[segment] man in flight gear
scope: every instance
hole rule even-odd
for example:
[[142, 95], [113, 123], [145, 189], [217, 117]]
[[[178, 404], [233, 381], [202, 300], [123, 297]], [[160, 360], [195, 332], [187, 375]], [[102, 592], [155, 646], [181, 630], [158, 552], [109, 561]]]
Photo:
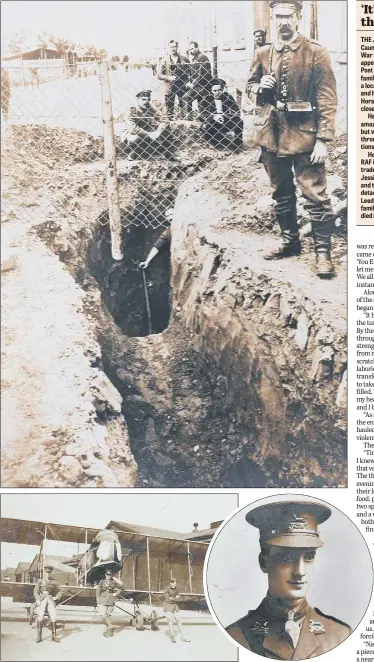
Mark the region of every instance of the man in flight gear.
[[123, 583], [114, 577], [112, 569], [107, 569], [104, 574], [104, 578], [99, 581], [96, 590], [96, 598], [98, 611], [98, 615], [103, 616], [103, 620], [106, 627], [104, 634], [105, 637], [109, 637], [113, 636], [114, 628], [110, 619], [113, 612], [116, 600], [123, 589]]
[[51, 578], [53, 570], [53, 566], [45, 566], [44, 578], [38, 580], [34, 588], [35, 606], [34, 613], [37, 618], [37, 644], [42, 641], [43, 616], [47, 613], [50, 619], [52, 628], [52, 641], [58, 643], [56, 632], [56, 603], [61, 600], [63, 593], [57, 581]]
[[298, 500], [268, 503], [250, 510], [246, 516], [247, 523], [259, 529], [259, 540], [260, 546], [259, 563], [262, 571], [267, 575], [268, 583], [267, 594], [259, 606], [228, 627], [227, 632], [235, 641], [247, 649], [263, 657], [278, 660], [304, 660], [316, 657], [336, 647], [350, 635], [351, 629], [349, 625], [310, 606], [307, 600], [307, 594], [311, 589], [317, 550], [323, 545], [319, 535], [318, 526], [327, 520], [331, 515], [331, 509], [317, 501]]
[[334, 225], [334, 216], [330, 199], [326, 191], [325, 161], [328, 155], [327, 145], [334, 137], [337, 103], [336, 82], [327, 50], [314, 40], [299, 34], [298, 27], [301, 18], [302, 0], [270, 0], [271, 16], [275, 22], [278, 37], [275, 43], [256, 49], [246, 87], [247, 95], [261, 107], [261, 111], [255, 119], [256, 141], [261, 148], [261, 159], [270, 180], [276, 212], [282, 235], [282, 245], [267, 255], [266, 259], [279, 259], [301, 254], [301, 246], [297, 219], [294, 174], [305, 200], [305, 208], [310, 216], [316, 256], [316, 273], [321, 278], [330, 278], [335, 274], [330, 254], [331, 236]]
[[176, 643], [175, 631], [174, 630], [174, 624], [177, 628], [181, 637], [181, 642], [189, 642], [190, 640], [183, 633], [181, 620], [179, 614], [179, 609], [178, 602], [181, 598], [176, 580], [171, 578], [169, 587], [166, 588], [164, 592], [164, 599], [163, 610], [168, 623], [172, 643]]

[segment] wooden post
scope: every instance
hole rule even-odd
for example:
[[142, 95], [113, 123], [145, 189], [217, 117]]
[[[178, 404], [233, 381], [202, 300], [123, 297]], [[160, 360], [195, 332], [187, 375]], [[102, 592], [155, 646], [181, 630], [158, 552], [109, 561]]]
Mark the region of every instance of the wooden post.
[[42, 568], [42, 578], [44, 578], [45, 574], [45, 566], [46, 554], [46, 550], [47, 530], [47, 525], [45, 525], [44, 536], [43, 545], [43, 549]]
[[118, 178], [116, 160], [116, 151], [114, 135], [113, 115], [108, 63], [102, 60], [99, 64], [99, 77], [101, 85], [102, 95], [102, 108], [105, 158], [107, 165], [107, 186], [108, 200], [109, 220], [111, 236], [111, 246], [112, 258], [115, 260], [121, 260], [123, 256], [121, 245], [121, 222], [118, 185]]
[[22, 79], [23, 87], [25, 87], [25, 82], [24, 65], [23, 57], [21, 54], [21, 58], [22, 74]]
[[318, 40], [318, 9], [317, 0], [312, 0], [311, 10], [310, 23], [310, 38], [313, 39]]
[[192, 576], [191, 572], [190, 555], [190, 549], [189, 542], [187, 542], [187, 548], [188, 564], [189, 582], [190, 591], [191, 595], [193, 593], [192, 588]]
[[213, 71], [213, 76], [215, 79], [218, 75], [218, 56], [217, 33], [217, 20], [216, 9], [216, 5], [214, 2], [213, 9], [213, 41], [212, 45], [213, 65], [212, 69]]
[[148, 582], [149, 598], [150, 606], [152, 606], [151, 589], [150, 567], [150, 563], [149, 544], [149, 540], [148, 535], [146, 539], [147, 543], [147, 558], [148, 578]]
[[260, 29], [266, 30], [267, 35], [267, 41], [270, 41], [270, 8], [269, 3], [263, 0], [253, 0], [253, 30]]
[[86, 586], [87, 582], [87, 527], [85, 530], [85, 544], [86, 550], [85, 548], [84, 563], [84, 586]]

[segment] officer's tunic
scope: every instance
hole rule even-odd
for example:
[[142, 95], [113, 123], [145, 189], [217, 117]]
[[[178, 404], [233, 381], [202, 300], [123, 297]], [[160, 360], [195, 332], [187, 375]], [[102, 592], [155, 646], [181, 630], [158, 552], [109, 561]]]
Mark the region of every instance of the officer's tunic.
[[55, 580], [39, 579], [36, 584], [34, 590], [34, 596], [36, 601], [40, 603], [35, 609], [34, 613], [35, 613], [40, 621], [43, 618], [45, 613], [47, 612], [52, 622], [56, 622], [56, 598], [60, 598], [62, 594], [58, 582]]
[[247, 615], [228, 627], [227, 631], [233, 639], [247, 649], [264, 657], [277, 660], [303, 660], [316, 657], [336, 647], [350, 635], [351, 629], [348, 625], [330, 616], [326, 616], [319, 610], [314, 608], [307, 604], [300, 623], [300, 634], [295, 648], [291, 638], [285, 631], [285, 620], [281, 621], [276, 619], [274, 615], [268, 607], [268, 598], [265, 598], [256, 610], [249, 611]]
[[179, 589], [177, 588], [167, 587], [164, 592], [164, 603], [163, 608], [164, 612], [170, 612], [174, 613], [179, 611], [179, 607], [177, 603], [176, 604], [176, 599], [180, 597], [179, 594]]
[[[257, 129], [256, 140], [259, 145], [281, 156], [288, 156], [301, 153], [312, 152], [317, 138], [323, 140], [332, 140], [334, 136], [337, 104], [336, 82], [328, 52], [317, 42], [299, 34], [294, 41], [288, 44], [278, 39], [272, 46], [268, 44], [256, 50], [252, 63], [246, 88], [247, 94], [263, 109], [255, 121]], [[275, 107], [276, 99], [283, 103], [299, 101], [310, 102], [313, 112], [288, 113]], [[269, 75], [275, 73], [276, 83], [275, 96], [273, 90], [260, 91], [260, 82], [263, 75]]]
[[107, 579], [105, 578], [99, 581], [96, 591], [96, 598], [100, 613], [109, 615], [113, 612], [116, 600], [120, 591], [123, 586], [121, 582], [114, 578]]
[[[262, 150], [262, 161], [269, 177], [273, 192], [273, 197], [277, 204], [276, 210], [281, 213], [296, 204], [292, 167], [294, 170], [296, 179], [306, 200], [305, 208], [317, 222], [326, 212], [331, 213], [332, 209], [330, 199], [326, 191], [327, 182], [324, 164], [313, 164], [310, 160], [310, 155], [314, 148], [317, 139], [328, 141], [334, 138], [337, 103], [336, 82], [327, 50], [315, 41], [298, 34], [294, 40], [287, 44], [280, 40], [271, 45], [265, 45], [256, 51], [252, 64], [246, 90], [250, 98], [254, 98], [261, 109], [259, 115], [255, 117], [255, 140]], [[287, 103], [300, 101], [310, 103], [310, 112], [287, 112]], [[263, 75], [270, 75], [275, 74], [276, 84], [275, 90], [261, 90], [260, 82]], [[283, 105], [283, 109], [277, 108], [277, 103]]]

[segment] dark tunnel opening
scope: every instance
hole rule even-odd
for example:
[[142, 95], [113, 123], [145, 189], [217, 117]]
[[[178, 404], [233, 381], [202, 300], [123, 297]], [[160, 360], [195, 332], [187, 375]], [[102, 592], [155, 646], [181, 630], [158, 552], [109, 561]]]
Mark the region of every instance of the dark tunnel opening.
[[[151, 327], [152, 333], [160, 333], [168, 327], [171, 309], [170, 296], [170, 252], [166, 247], [158, 252], [145, 271], [139, 268], [139, 264], [145, 260], [149, 252], [165, 228], [161, 226], [155, 229], [151, 226], [131, 224], [123, 230], [123, 259], [117, 262], [113, 262], [107, 211], [99, 217], [97, 234], [89, 246], [87, 256], [89, 272], [99, 284], [105, 304], [119, 328], [129, 337], [143, 337], [149, 335]], [[148, 294], [149, 309], [147, 305]]]

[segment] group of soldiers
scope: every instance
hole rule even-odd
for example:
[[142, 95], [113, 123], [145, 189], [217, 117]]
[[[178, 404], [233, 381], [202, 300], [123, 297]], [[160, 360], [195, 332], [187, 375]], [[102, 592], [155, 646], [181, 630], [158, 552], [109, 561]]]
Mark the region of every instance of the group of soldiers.
[[[334, 137], [337, 108], [336, 82], [327, 50], [314, 40], [307, 38], [298, 31], [302, 9], [302, 0], [269, 0], [272, 18], [278, 36], [273, 44], [266, 43], [266, 33], [262, 30], [255, 30], [255, 50], [245, 91], [257, 109], [254, 121], [253, 139], [260, 150], [259, 161], [263, 164], [269, 179], [282, 238], [281, 244], [264, 256], [268, 260], [277, 260], [300, 255], [302, 249], [299, 230], [296, 202], [296, 181], [305, 200], [304, 208], [310, 218], [316, 259], [316, 273], [318, 277], [328, 279], [336, 275], [331, 258], [331, 239], [335, 218], [327, 186], [325, 163], [328, 156], [328, 146]], [[201, 128], [204, 136], [213, 144], [221, 145], [228, 141], [237, 150], [243, 142], [243, 123], [238, 106], [232, 96], [225, 91], [225, 80], [212, 78], [208, 58], [199, 52], [196, 42], [190, 43], [189, 60], [178, 53], [178, 44], [172, 41], [169, 55], [161, 64], [158, 76], [165, 81], [165, 103], [169, 120], [173, 117], [176, 98], [180, 100], [186, 119], [190, 119], [191, 101], [197, 99], [202, 120]], [[170, 150], [171, 141], [169, 123], [160, 123], [150, 102], [150, 90], [138, 93], [138, 107], [130, 110], [131, 123], [126, 138], [131, 145], [146, 143], [146, 151], [157, 151], [161, 140]], [[162, 244], [170, 244], [170, 234], [167, 230]], [[141, 267], [149, 266], [149, 255]], [[148, 121], [152, 121], [152, 127], [145, 128]]]
[[[56, 580], [52, 578], [53, 566], [46, 566], [44, 570], [44, 577], [38, 580], [34, 589], [35, 603], [31, 606], [29, 616], [31, 624], [36, 617], [37, 636], [36, 643], [42, 642], [43, 625], [45, 617], [48, 616], [52, 632], [52, 642], [59, 643], [56, 630], [57, 612], [56, 608], [63, 598], [64, 590]], [[96, 606], [94, 618], [99, 617], [105, 625], [104, 638], [112, 637], [115, 630], [111, 620], [116, 604], [125, 588], [123, 583], [114, 576], [113, 570], [106, 568], [96, 587]], [[180, 618], [178, 602], [181, 598], [176, 579], [171, 578], [169, 586], [165, 588], [162, 605], [163, 615], [167, 619], [169, 633], [172, 643], [176, 643], [176, 635], [178, 630], [182, 642], [190, 642], [183, 630], [182, 623]], [[129, 601], [134, 602], [130, 597]]]

